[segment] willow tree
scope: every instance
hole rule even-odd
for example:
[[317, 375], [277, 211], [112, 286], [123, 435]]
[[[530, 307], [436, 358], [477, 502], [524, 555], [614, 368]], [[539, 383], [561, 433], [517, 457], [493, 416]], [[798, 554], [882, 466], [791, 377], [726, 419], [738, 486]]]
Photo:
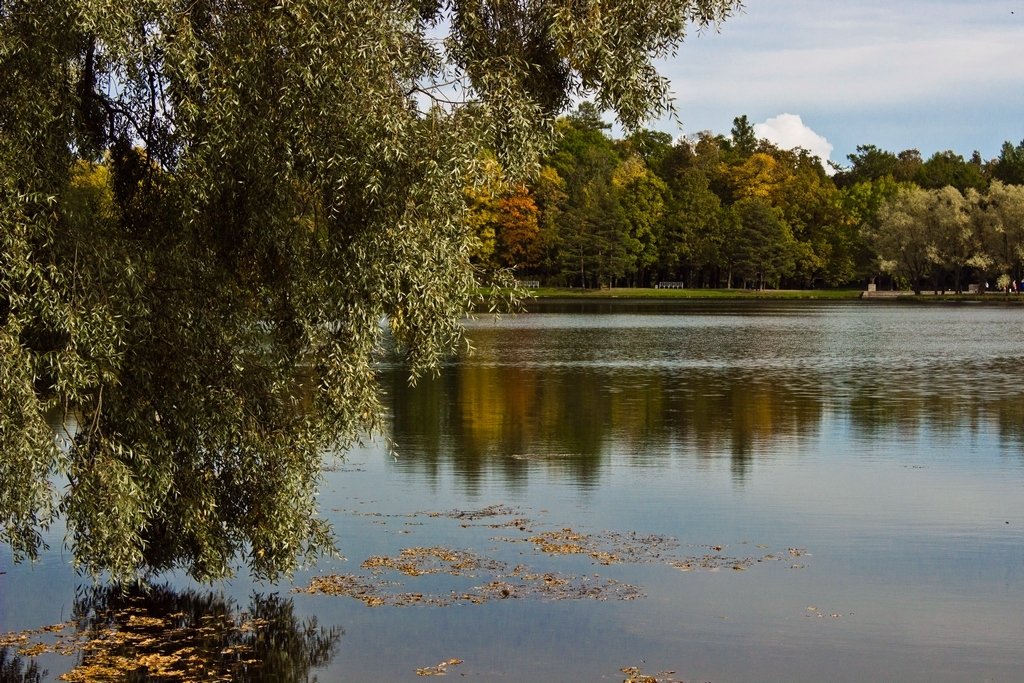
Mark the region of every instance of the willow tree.
[[[333, 547], [331, 534], [313, 503], [325, 448], [343, 448], [380, 420], [374, 366], [387, 335], [407, 354], [414, 378], [461, 343], [460, 317], [474, 302], [477, 278], [469, 259], [471, 236], [462, 219], [466, 188], [480, 181], [482, 150], [490, 148], [509, 172], [526, 172], [549, 141], [554, 117], [576, 97], [589, 97], [629, 126], [668, 109], [667, 86], [651, 61], [672, 54], [687, 31], [716, 25], [740, 7], [735, 0], [1, 0], [0, 5], [0, 536], [20, 559], [36, 557], [45, 528], [61, 515], [80, 570], [120, 578], [177, 568], [203, 580], [220, 577], [247, 563], [257, 575], [274, 577]], [[74, 422], [65, 444], [55, 439], [52, 424]]]
[[888, 199], [879, 211], [877, 232], [871, 235], [878, 256], [881, 269], [896, 277], [906, 278], [916, 294], [921, 295], [923, 279], [930, 274], [935, 264], [932, 256], [934, 252], [934, 223], [931, 215], [933, 203], [932, 193], [914, 185], [904, 185], [899, 188], [893, 196]]

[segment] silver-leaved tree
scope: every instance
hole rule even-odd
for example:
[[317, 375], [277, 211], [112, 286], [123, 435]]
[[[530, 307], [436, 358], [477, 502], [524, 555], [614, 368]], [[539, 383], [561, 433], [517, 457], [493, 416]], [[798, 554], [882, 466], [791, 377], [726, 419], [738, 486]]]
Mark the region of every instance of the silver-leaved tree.
[[[673, 53], [687, 31], [715, 25], [739, 9], [739, 0], [0, 0], [0, 537], [20, 559], [37, 557], [45, 528], [62, 515], [79, 569], [120, 579], [177, 568], [208, 581], [246, 564], [259, 576], [275, 577], [332, 548], [332, 532], [317, 515], [315, 497], [325, 448], [342, 448], [378, 422], [380, 411], [374, 369], [386, 334], [407, 354], [414, 377], [460, 344], [460, 318], [474, 302], [478, 280], [469, 261], [470, 237], [462, 219], [467, 189], [482, 181], [483, 150], [492, 149], [506, 169], [525, 173], [550, 139], [553, 118], [576, 97], [590, 97], [629, 126], [668, 108], [666, 85], [651, 60]], [[74, 421], [71, 441], [56, 441], [53, 426]]]

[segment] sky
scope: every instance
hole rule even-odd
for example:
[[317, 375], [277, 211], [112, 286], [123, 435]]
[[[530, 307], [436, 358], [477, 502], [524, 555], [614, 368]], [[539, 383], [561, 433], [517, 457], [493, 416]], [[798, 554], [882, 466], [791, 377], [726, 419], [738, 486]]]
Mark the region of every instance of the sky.
[[1004, 140], [1019, 144], [1024, 138], [1024, 0], [745, 0], [745, 9], [714, 30], [688, 36], [675, 58], [658, 63], [662, 74], [670, 79], [682, 128], [668, 120], [650, 122], [649, 127], [684, 136], [704, 130], [729, 135], [733, 118], [744, 113], [755, 126], [755, 133], [783, 147], [803, 146], [821, 157], [845, 165], [858, 145], [871, 144], [893, 152], [917, 148], [926, 159], [937, 151], [951, 150], [968, 158], [977, 149], [986, 160], [997, 156]]

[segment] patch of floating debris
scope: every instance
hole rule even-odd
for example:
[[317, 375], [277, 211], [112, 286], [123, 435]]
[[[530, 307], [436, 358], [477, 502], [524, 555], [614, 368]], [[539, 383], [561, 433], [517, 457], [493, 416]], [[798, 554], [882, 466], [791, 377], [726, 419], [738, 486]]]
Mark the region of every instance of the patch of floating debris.
[[[568, 600], [572, 599], [615, 600], [630, 600], [644, 596], [640, 589], [632, 585], [595, 576], [569, 576], [551, 572], [534, 572], [524, 565], [518, 565], [509, 571], [504, 563], [481, 557], [465, 551], [436, 547], [406, 549], [396, 558], [372, 557], [362, 566], [373, 571], [372, 577], [335, 574], [313, 578], [307, 586], [293, 590], [300, 593], [345, 596], [360, 600], [369, 607], [390, 606], [447, 606], [460, 603], [479, 604], [500, 599], [517, 599]], [[448, 594], [430, 594], [394, 590], [402, 584], [385, 580], [382, 576], [385, 569], [413, 577], [429, 574], [444, 573], [454, 576], [466, 576], [469, 570], [476, 572], [485, 568], [489, 573], [487, 582], [464, 591], [453, 591]], [[440, 557], [444, 564], [438, 565], [431, 561]], [[426, 560], [431, 562], [427, 567], [421, 563]]]
[[463, 660], [452, 658], [434, 666], [419, 668], [416, 669], [416, 675], [421, 676], [438, 676], [445, 675], [449, 667], [457, 666], [463, 663]]
[[505, 565], [501, 562], [468, 551], [437, 547], [415, 547], [401, 550], [398, 557], [372, 556], [362, 563], [364, 569], [388, 569], [400, 572], [408, 576], [417, 576], [442, 573], [454, 576], [472, 575], [476, 571], [501, 571]]
[[[632, 600], [645, 595], [639, 587], [596, 575], [574, 575], [540, 570], [521, 563], [510, 570], [505, 562], [467, 550], [440, 546], [404, 548], [395, 556], [373, 555], [360, 565], [369, 575], [335, 574], [315, 577], [306, 586], [292, 589], [299, 593], [345, 596], [359, 600], [372, 607], [389, 606], [476, 604], [501, 599], [577, 600]], [[405, 517], [445, 518], [458, 521], [462, 527], [481, 526], [523, 532], [517, 535], [490, 538], [493, 543], [530, 545], [535, 558], [570, 556], [585, 557], [602, 566], [621, 564], [664, 564], [683, 571], [746, 570], [761, 563], [809, 556], [806, 550], [792, 547], [777, 554], [765, 553], [743, 556], [728, 552], [725, 545], [688, 546], [700, 553], [683, 556], [677, 539], [666, 536], [616, 532], [586, 533], [569, 528], [534, 531], [538, 523], [528, 518], [522, 510], [503, 505], [492, 505], [480, 509], [414, 513]], [[442, 592], [412, 592], [404, 590], [403, 581], [429, 575], [469, 578], [481, 581], [478, 585]]]
[[813, 605], [807, 607], [804, 616], [811, 618], [826, 618], [839, 619], [843, 617], [843, 613], [836, 612], [824, 611]]
[[495, 504], [478, 510], [453, 510], [442, 512], [428, 512], [423, 514], [429, 517], [444, 517], [459, 520], [479, 521], [487, 518], [523, 514], [520, 510], [499, 504]]
[[588, 555], [602, 565], [653, 562], [662, 559], [664, 551], [678, 547], [678, 542], [670, 537], [629, 533], [605, 532], [601, 534], [582, 534], [567, 527], [559, 530], [540, 533], [526, 540], [534, 544], [535, 548], [548, 555], [570, 555], [577, 554]]
[[674, 678], [676, 672], [670, 671], [661, 672], [652, 675], [646, 674], [638, 667], [634, 666], [629, 666], [619, 670], [627, 676], [622, 683], [686, 683], [685, 681]]

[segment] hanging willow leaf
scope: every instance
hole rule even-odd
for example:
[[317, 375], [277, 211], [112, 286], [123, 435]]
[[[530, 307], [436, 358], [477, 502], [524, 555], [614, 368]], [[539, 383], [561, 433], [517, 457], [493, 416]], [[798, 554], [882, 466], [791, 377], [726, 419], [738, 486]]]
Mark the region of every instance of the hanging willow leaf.
[[[650, 68], [652, 59], [672, 52], [689, 26], [715, 25], [739, 7], [737, 0], [275, 0], [3, 0], [0, 7], [0, 534], [20, 559], [37, 555], [41, 530], [62, 512], [79, 568], [117, 578], [178, 568], [200, 579], [221, 578], [243, 563], [272, 578], [333, 547], [331, 533], [314, 506], [323, 449], [345, 447], [381, 419], [374, 365], [389, 337], [406, 353], [415, 378], [462, 344], [461, 316], [476, 303], [478, 278], [470, 262], [472, 236], [464, 218], [467, 189], [487, 181], [483, 150], [492, 148], [511, 177], [528, 172], [550, 141], [554, 118], [573, 97], [590, 95], [629, 125], [667, 108], [666, 83]], [[57, 447], [51, 424], [76, 424], [67, 447]]]

